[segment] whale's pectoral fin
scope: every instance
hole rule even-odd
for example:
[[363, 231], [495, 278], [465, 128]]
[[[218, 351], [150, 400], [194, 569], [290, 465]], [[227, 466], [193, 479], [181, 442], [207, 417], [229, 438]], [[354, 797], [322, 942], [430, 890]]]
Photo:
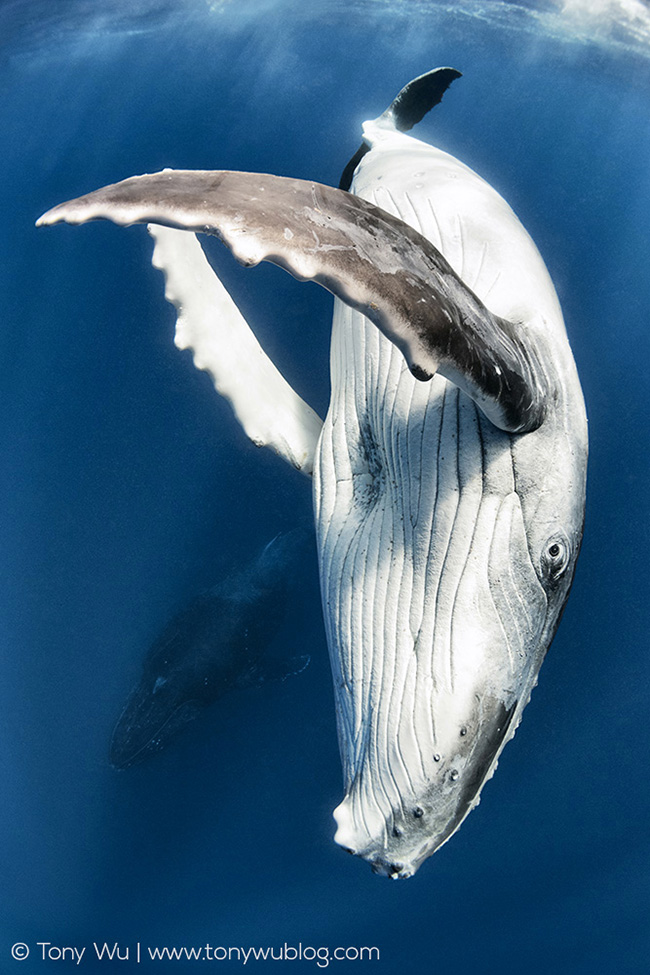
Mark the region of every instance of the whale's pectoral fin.
[[489, 312], [430, 242], [407, 224], [368, 202], [343, 191], [312, 182], [252, 173], [167, 170], [156, 174], [134, 177], [56, 207], [39, 219], [38, 225], [106, 218], [123, 225], [150, 222], [218, 235], [245, 266], [267, 260], [290, 271], [298, 280], [313, 280], [368, 317], [403, 353], [415, 378], [427, 380], [437, 371], [464, 390], [497, 426], [510, 432], [525, 432], [539, 427], [544, 417], [547, 393], [545, 376], [532, 337]]
[[[461, 76], [460, 72], [447, 66], [433, 70], [412, 80], [402, 89], [377, 121], [389, 128], [402, 132], [410, 131], [432, 108], [439, 104], [446, 90], [453, 81]], [[341, 177], [339, 188], [343, 190], [349, 190], [356, 167], [370, 148], [364, 141], [346, 166]]]
[[241, 688], [258, 686], [268, 681], [284, 681], [288, 678], [302, 673], [310, 663], [311, 657], [307, 655], [300, 655], [286, 659], [266, 658], [253, 665], [241, 674], [235, 682], [235, 686]]
[[320, 418], [297, 394], [266, 355], [231, 297], [210, 265], [194, 233], [151, 224], [148, 229], [155, 242], [152, 260], [153, 265], [164, 272], [166, 281], [165, 296], [178, 310], [175, 343], [180, 349], [191, 349], [195, 366], [209, 373], [218, 392], [228, 400], [247, 435], [257, 446], [269, 446], [293, 466], [306, 474], [312, 474], [316, 444], [323, 424]]

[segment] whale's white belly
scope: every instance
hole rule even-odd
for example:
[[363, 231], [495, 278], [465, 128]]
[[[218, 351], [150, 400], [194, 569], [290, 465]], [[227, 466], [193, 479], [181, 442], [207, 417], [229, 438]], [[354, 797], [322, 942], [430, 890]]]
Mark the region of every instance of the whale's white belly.
[[[444, 835], [436, 835], [436, 847], [455, 830], [464, 793], [475, 795], [481, 785], [471, 779], [477, 741], [489, 751], [491, 739], [502, 741], [502, 727], [481, 727], [483, 711], [507, 724], [529, 679], [546, 599], [531, 563], [503, 574], [504, 551], [526, 552], [524, 526], [515, 481], [510, 436], [491, 424], [464, 393], [438, 375], [429, 383], [415, 381], [397, 348], [360, 314], [336, 300], [331, 347], [332, 398], [317, 452], [314, 490], [323, 605], [332, 664], [346, 797], [335, 813], [338, 843], [379, 860], [393, 837], [422, 826], [422, 856], [432, 851], [431, 817], [446, 824]], [[499, 282], [491, 270], [488, 245], [473, 243], [474, 255], [463, 249], [457, 223], [445, 228], [428, 204], [397, 196], [386, 182], [364, 187], [366, 197], [413, 224], [448, 253], [483, 290], [498, 290]], [[416, 869], [419, 858], [416, 832], [410, 868]]]

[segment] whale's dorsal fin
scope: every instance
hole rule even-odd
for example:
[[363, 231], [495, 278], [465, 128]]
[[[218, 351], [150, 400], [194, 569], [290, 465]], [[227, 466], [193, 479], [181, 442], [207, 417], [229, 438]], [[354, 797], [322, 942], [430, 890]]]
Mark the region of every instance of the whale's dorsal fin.
[[310, 655], [297, 655], [286, 659], [267, 657], [252, 664], [248, 669], [240, 674], [234, 684], [238, 688], [246, 688], [259, 686], [266, 682], [283, 682], [292, 676], [296, 676], [304, 671], [310, 663], [311, 659]]
[[[434, 107], [439, 103], [450, 84], [462, 74], [455, 69], [441, 66], [416, 78], [403, 87], [389, 106], [376, 121], [381, 124], [401, 132], [407, 132], [416, 124]], [[364, 141], [346, 166], [341, 177], [339, 188], [343, 190], [349, 190], [351, 185], [354, 172], [358, 164], [370, 148]]]
[[532, 431], [542, 423], [546, 409], [547, 384], [534, 341], [525, 331], [491, 313], [457, 275], [436, 247], [410, 226], [367, 201], [322, 184], [261, 174], [214, 171], [168, 171], [130, 178], [54, 208], [38, 220], [39, 225], [61, 222], [79, 223], [104, 217], [124, 226], [145, 221], [219, 236], [242, 264], [254, 265], [265, 259], [286, 269], [300, 280], [314, 280], [352, 307], [367, 316], [403, 353], [414, 376], [425, 381], [438, 371], [466, 392], [498, 427], [513, 433]]

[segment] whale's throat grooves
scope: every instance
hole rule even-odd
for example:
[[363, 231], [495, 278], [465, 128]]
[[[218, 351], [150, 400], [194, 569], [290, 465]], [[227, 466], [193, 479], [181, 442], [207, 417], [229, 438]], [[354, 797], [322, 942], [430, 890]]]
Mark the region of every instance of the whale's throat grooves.
[[[464, 393], [437, 374], [429, 384], [416, 382], [398, 350], [362, 315], [336, 300], [331, 351], [332, 398], [317, 452], [314, 490], [323, 605], [331, 657], [346, 797], [336, 812], [338, 842], [373, 861], [378, 868], [407, 875], [454, 831], [472, 806], [483, 782], [473, 782], [475, 768], [489, 769], [502, 744], [533, 661], [539, 616], [527, 611], [528, 623], [512, 625], [525, 603], [542, 609], [546, 599], [529, 560], [510, 447], [511, 437], [491, 424]], [[504, 546], [529, 564], [516, 580], [492, 571]], [[423, 227], [414, 212], [399, 212], [393, 199], [391, 207], [423, 233], [440, 240], [441, 231], [431, 212], [431, 225]]]

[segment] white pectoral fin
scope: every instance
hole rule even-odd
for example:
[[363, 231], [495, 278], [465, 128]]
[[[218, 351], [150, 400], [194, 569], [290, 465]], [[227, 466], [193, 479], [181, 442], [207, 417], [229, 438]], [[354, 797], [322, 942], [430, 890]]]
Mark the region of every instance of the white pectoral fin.
[[191, 350], [196, 367], [209, 373], [218, 392], [229, 401], [238, 420], [248, 436], [256, 445], [270, 447], [295, 468], [308, 475], [312, 473], [316, 445], [323, 422], [293, 389], [264, 352], [238, 308], [209, 263], [195, 233], [151, 224], [147, 227], [155, 242], [152, 263], [165, 274], [165, 296], [178, 310], [175, 338], [176, 347]]

